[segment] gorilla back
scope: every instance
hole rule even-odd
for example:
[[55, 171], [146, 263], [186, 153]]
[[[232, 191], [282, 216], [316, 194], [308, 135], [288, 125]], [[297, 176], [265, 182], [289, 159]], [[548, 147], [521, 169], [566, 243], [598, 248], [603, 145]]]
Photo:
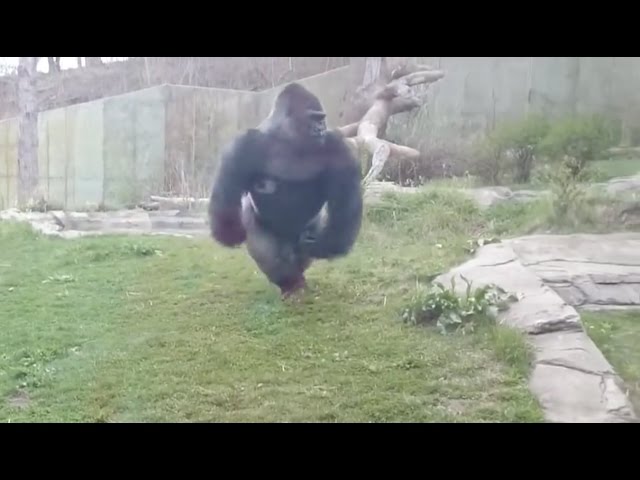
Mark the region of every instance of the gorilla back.
[[328, 259], [347, 254], [354, 244], [360, 229], [363, 208], [359, 165], [338, 133], [326, 131], [325, 114], [318, 99], [302, 86], [294, 83], [287, 86], [277, 97], [270, 115], [257, 129], [251, 129], [237, 137], [221, 158], [213, 185], [209, 209], [210, 223], [213, 237], [225, 246], [236, 246], [247, 240], [249, 252], [266, 276], [286, 294], [304, 286], [304, 271], [316, 257]]

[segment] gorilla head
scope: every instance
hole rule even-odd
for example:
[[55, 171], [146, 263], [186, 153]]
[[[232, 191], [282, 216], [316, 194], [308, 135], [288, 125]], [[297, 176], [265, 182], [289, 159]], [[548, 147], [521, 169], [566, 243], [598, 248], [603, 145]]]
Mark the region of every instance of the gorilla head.
[[270, 135], [301, 147], [321, 147], [324, 143], [327, 131], [326, 122], [326, 114], [319, 100], [316, 96], [299, 84], [291, 83], [280, 92], [276, 99], [272, 110], [269, 116], [259, 128]]

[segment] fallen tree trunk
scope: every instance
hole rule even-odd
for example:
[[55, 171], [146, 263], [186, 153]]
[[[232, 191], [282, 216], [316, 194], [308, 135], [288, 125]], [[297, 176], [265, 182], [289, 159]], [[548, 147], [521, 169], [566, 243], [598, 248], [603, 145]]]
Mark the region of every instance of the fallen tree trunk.
[[365, 188], [379, 176], [389, 158], [400, 160], [413, 159], [421, 155], [418, 151], [410, 147], [395, 144], [384, 139], [389, 118], [398, 113], [407, 112], [420, 107], [424, 101], [410, 88], [419, 85], [427, 85], [437, 81], [444, 77], [444, 72], [425, 65], [403, 64], [389, 71], [385, 57], [370, 57], [365, 60], [363, 84], [357, 89], [351, 101], [353, 111], [364, 112], [359, 120], [338, 128], [353, 148], [359, 150], [363, 148], [372, 156], [371, 165], [363, 180], [363, 184]]

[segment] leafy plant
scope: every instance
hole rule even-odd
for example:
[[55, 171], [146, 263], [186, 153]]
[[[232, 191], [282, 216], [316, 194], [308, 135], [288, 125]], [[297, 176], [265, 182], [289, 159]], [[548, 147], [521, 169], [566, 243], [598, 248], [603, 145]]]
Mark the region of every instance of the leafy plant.
[[476, 172], [481, 178], [494, 184], [499, 184], [503, 175], [507, 170], [511, 170], [511, 179], [517, 183], [524, 183], [529, 182], [535, 157], [540, 152], [540, 146], [548, 133], [550, 126], [546, 119], [537, 115], [530, 115], [516, 122], [505, 122], [500, 124], [477, 146], [478, 162], [476, 166]]
[[[619, 131], [615, 124], [599, 116], [589, 116], [585, 117], [572, 117], [554, 124], [541, 145], [542, 150], [553, 160], [565, 162], [564, 168], [568, 168], [568, 172], [577, 177], [589, 161], [593, 160], [601, 156], [606, 149], [614, 145], [619, 137]], [[575, 160], [567, 164], [567, 158]]]
[[505, 150], [499, 138], [495, 135], [490, 135], [485, 138], [476, 142], [473, 147], [475, 157], [475, 161], [470, 169], [470, 173], [480, 178], [484, 183], [492, 185], [501, 185], [507, 166], [507, 160], [505, 156]]
[[467, 284], [464, 296], [457, 295], [455, 277], [451, 277], [451, 287], [447, 288], [439, 282], [434, 283], [425, 293], [419, 295], [413, 299], [411, 305], [403, 310], [402, 317], [404, 321], [414, 324], [427, 324], [434, 323], [443, 335], [459, 329], [464, 333], [474, 330], [477, 324], [487, 321], [495, 321], [498, 313], [507, 309], [510, 304], [518, 300], [517, 296], [508, 293], [496, 285], [490, 284], [474, 289], [471, 282], [461, 275], [462, 280]]
[[591, 171], [587, 168], [580, 166], [580, 160], [573, 157], [565, 157], [559, 164], [548, 166], [540, 174], [541, 178], [548, 186], [551, 193], [551, 203], [553, 215], [552, 222], [557, 225], [563, 225], [579, 221], [584, 212], [584, 208], [586, 204], [587, 190], [584, 183], [591, 179]]
[[540, 116], [535, 115], [531, 115], [517, 122], [504, 124], [498, 129], [495, 134], [504, 151], [510, 155], [512, 163], [513, 179], [514, 183], [527, 183], [530, 179], [535, 157], [540, 151], [540, 146], [548, 133], [550, 126], [546, 119]]

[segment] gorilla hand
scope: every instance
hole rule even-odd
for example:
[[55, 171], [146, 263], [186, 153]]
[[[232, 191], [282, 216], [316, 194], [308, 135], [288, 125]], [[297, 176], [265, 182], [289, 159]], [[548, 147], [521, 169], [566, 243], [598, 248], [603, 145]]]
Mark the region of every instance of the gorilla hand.
[[347, 255], [351, 249], [360, 230], [363, 212], [359, 165], [350, 158], [344, 146], [341, 153], [345, 161], [341, 162], [328, 172], [327, 205], [327, 219], [304, 230], [299, 239], [301, 252], [313, 258], [329, 259]]
[[237, 246], [243, 243], [246, 239], [246, 232], [240, 218], [239, 214], [235, 211], [228, 211], [224, 212], [217, 212], [216, 216], [211, 228], [213, 236], [222, 244], [229, 247]]

